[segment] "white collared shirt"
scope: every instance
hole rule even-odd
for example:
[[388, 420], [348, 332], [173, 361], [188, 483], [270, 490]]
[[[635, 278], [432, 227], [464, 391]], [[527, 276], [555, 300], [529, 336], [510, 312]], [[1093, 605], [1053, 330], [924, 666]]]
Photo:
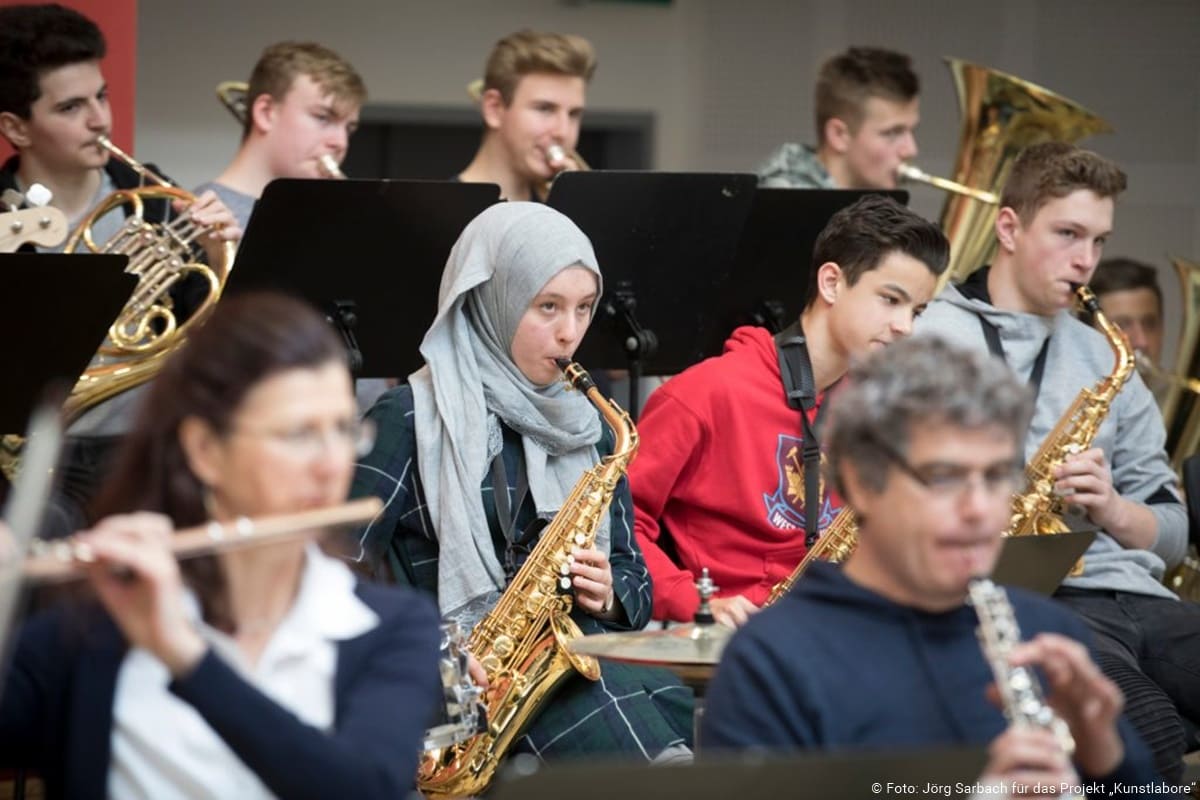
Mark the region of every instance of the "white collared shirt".
[[[192, 707], [167, 689], [171, 679], [166, 667], [146, 650], [130, 649], [119, 670], [114, 699], [108, 796], [116, 800], [173, 798], [268, 798], [274, 796]], [[246, 663], [232, 638], [202, 622], [197, 598], [189, 591], [186, 598], [189, 616], [213, 651], [250, 683], [307, 724], [327, 732], [334, 722], [334, 684], [338, 641], [357, 637], [379, 625], [379, 618], [354, 592], [355, 578], [345, 564], [324, 554], [315, 544], [309, 544], [296, 601], [275, 630], [255, 666]]]

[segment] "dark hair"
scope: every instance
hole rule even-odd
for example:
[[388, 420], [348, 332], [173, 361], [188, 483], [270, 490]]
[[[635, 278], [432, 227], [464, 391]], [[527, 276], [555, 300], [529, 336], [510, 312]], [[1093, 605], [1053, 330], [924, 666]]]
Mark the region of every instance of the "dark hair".
[[[211, 316], [180, 350], [170, 357], [145, 396], [133, 427], [117, 452], [114, 464], [90, 510], [91, 519], [134, 511], [155, 511], [169, 516], [177, 528], [198, 525], [208, 520], [204, 502], [205, 488], [189, 467], [178, 434], [184, 418], [201, 418], [218, 433], [227, 433], [246, 395], [264, 380], [285, 370], [316, 367], [346, 359], [346, 350], [324, 317], [299, 299], [273, 293], [249, 293], [219, 301]], [[223, 581], [213, 559], [189, 560], [185, 575], [201, 597], [207, 614], [222, 623], [221, 598]]]
[[44, 72], [76, 63], [99, 60], [107, 53], [103, 34], [95, 23], [75, 10], [57, 4], [0, 6], [0, 112], [7, 111], [27, 120], [30, 116], [32, 104], [41, 96], [39, 82]]
[[1154, 293], [1161, 313], [1163, 302], [1162, 292], [1157, 279], [1157, 271], [1153, 266], [1127, 258], [1109, 258], [1099, 263], [1088, 285], [1098, 298], [1110, 292], [1141, 289], [1149, 289]]
[[506, 105], [511, 103], [519, 81], [527, 74], [542, 73], [582, 78], [586, 83], [591, 80], [597, 65], [595, 51], [588, 40], [578, 35], [535, 31], [526, 29], [509, 35], [498, 41], [489, 55], [485, 65], [483, 90], [497, 88]]
[[318, 43], [285, 41], [273, 44], [264, 49], [253, 69], [248, 84], [246, 96], [247, 110], [243, 124], [243, 140], [248, 136], [253, 127], [251, 108], [256, 98], [264, 93], [277, 101], [282, 101], [300, 75], [305, 75], [337, 101], [360, 107], [367, 97], [365, 83], [352, 65], [333, 50]]
[[864, 485], [874, 491], [883, 491], [891, 464], [889, 449], [906, 457], [912, 431], [921, 424], [940, 423], [971, 430], [997, 428], [1011, 435], [1020, 451], [1033, 408], [1032, 394], [1004, 362], [974, 348], [966, 348], [933, 335], [920, 335], [898, 340], [851, 367], [843, 388], [836, 393], [827, 435], [829, 478], [844, 492], [842, 464], [852, 463]]
[[919, 94], [919, 80], [912, 68], [911, 59], [906, 55], [885, 49], [868, 47], [852, 47], [826, 61], [820, 68], [815, 89], [815, 110], [818, 144], [823, 143], [825, 125], [832, 118], [842, 119], [853, 131], [862, 122], [866, 101], [872, 97], [879, 97], [896, 102], [909, 102]]
[[1078, 190], [1089, 190], [1102, 198], [1114, 198], [1127, 188], [1126, 174], [1112, 162], [1095, 153], [1064, 142], [1047, 142], [1028, 147], [1017, 157], [1003, 190], [999, 206], [1013, 208], [1024, 224], [1029, 224], [1042, 206], [1052, 199], [1062, 198]]
[[815, 242], [809, 278], [806, 306], [811, 305], [817, 298], [818, 269], [823, 263], [832, 262], [838, 264], [850, 285], [854, 285], [864, 273], [877, 268], [887, 254], [898, 251], [919, 260], [935, 275], [941, 275], [947, 267], [949, 256], [949, 242], [938, 227], [885, 195], [867, 194], [852, 204], [840, 210], [831, 217]]

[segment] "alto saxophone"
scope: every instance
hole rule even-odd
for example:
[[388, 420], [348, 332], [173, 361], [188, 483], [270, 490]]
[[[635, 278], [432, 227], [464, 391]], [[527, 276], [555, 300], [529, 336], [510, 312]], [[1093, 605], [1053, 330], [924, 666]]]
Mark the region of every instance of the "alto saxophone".
[[516, 739], [561, 682], [575, 672], [592, 681], [601, 677], [597, 659], [572, 653], [565, 645], [583, 634], [569, 615], [573, 604], [569, 566], [573, 549], [592, 547], [600, 520], [606, 514], [616, 487], [638, 447], [638, 434], [629, 414], [612, 401], [606, 401], [583, 368], [562, 358], [559, 363], [571, 385], [584, 392], [617, 436], [613, 453], [584, 473], [551, 523], [543, 530], [538, 543], [493, 608], [471, 631], [468, 647], [486, 671], [489, 685], [482, 699], [486, 707], [487, 729], [463, 742], [423, 753], [418, 770], [418, 788], [428, 797], [474, 796], [487, 790], [500, 763]]
[[1014, 646], [1020, 642], [1020, 630], [1006, 592], [986, 578], [975, 578], [968, 584], [969, 598], [979, 620], [977, 635], [986, 659], [991, 667], [1002, 702], [1005, 715], [1011, 725], [1037, 728], [1051, 731], [1064, 754], [1071, 758], [1075, 748], [1075, 742], [1067, 724], [1044, 701], [1038, 680], [1032, 669], [1025, 666], [1011, 666], [1009, 656]]
[[[1026, 467], [1027, 490], [1013, 496], [1010, 522], [1004, 536], [1045, 535], [1067, 532], [1070, 528], [1061, 520], [1065, 509], [1064, 499], [1054, 491], [1056, 469], [1071, 454], [1080, 452], [1090, 447], [1114, 400], [1136, 368], [1135, 354], [1124, 333], [1102, 313], [1094, 295], [1087, 286], [1079, 286], [1076, 290], [1079, 300], [1092, 315], [1114, 351], [1115, 361], [1113, 372], [1090, 388], [1084, 387]], [[1078, 564], [1072, 574], [1077, 574], [1082, 564]]]
[[837, 563], [845, 561], [855, 550], [857, 543], [858, 529], [855, 515], [849, 507], [843, 507], [818, 539], [788, 577], [773, 585], [764, 606], [773, 604], [786, 594], [814, 560], [821, 560]]

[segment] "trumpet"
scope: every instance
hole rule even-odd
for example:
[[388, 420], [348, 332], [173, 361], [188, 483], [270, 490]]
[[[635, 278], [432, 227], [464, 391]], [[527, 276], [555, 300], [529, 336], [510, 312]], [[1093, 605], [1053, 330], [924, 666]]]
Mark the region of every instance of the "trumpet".
[[946, 191], [968, 197], [990, 205], [999, 205], [999, 196], [992, 192], [970, 187], [952, 180], [931, 175], [908, 163], [901, 163], [896, 169], [897, 178], [902, 181], [912, 181], [924, 183]]
[[[257, 546], [281, 543], [307, 537], [313, 530], [368, 522], [383, 509], [383, 502], [377, 497], [368, 497], [325, 508], [294, 513], [267, 516], [254, 519], [240, 517], [230, 523], [211, 521], [207, 524], [178, 531], [171, 539], [171, 551], [178, 560]], [[86, 543], [69, 538], [55, 541], [38, 540], [33, 542], [22, 566], [22, 576], [29, 583], [52, 583], [81, 578], [86, 565], [96, 560]]]

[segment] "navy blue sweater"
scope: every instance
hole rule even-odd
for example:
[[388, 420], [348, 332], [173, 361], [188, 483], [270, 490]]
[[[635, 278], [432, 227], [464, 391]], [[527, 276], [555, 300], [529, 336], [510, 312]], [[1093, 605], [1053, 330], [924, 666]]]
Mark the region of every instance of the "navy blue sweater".
[[[363, 635], [337, 643], [334, 726], [330, 734], [310, 726], [252, 686], [210, 650], [190, 674], [172, 683], [170, 690], [193, 707], [275, 795], [291, 798], [402, 798], [413, 787], [421, 736], [442, 691], [437, 664], [439, 638], [438, 619], [432, 603], [411, 590], [358, 584], [356, 595], [380, 617], [380, 624]], [[48, 798], [103, 798], [107, 793], [115, 683], [127, 646], [113, 622], [99, 612], [84, 633], [79, 628], [81, 609], [44, 614], [24, 626], [0, 700], [0, 766], [35, 768], [45, 780]]]
[[[993, 676], [976, 637], [977, 617], [968, 605], [945, 613], [927, 613], [894, 603], [850, 581], [838, 566], [817, 562], [788, 595], [752, 618], [734, 637], [724, 653], [708, 695], [702, 738], [706, 750], [882, 749], [944, 745], [986, 745], [1008, 725], [1001, 711], [984, 696]], [[1056, 632], [1086, 643], [1090, 639], [1086, 626], [1066, 608], [1020, 589], [1007, 588], [1024, 639], [1042, 632]], [[1135, 783], [1156, 780], [1149, 752], [1123, 718], [1119, 728], [1126, 747], [1126, 759], [1113, 776], [1080, 776], [1086, 779]]]

